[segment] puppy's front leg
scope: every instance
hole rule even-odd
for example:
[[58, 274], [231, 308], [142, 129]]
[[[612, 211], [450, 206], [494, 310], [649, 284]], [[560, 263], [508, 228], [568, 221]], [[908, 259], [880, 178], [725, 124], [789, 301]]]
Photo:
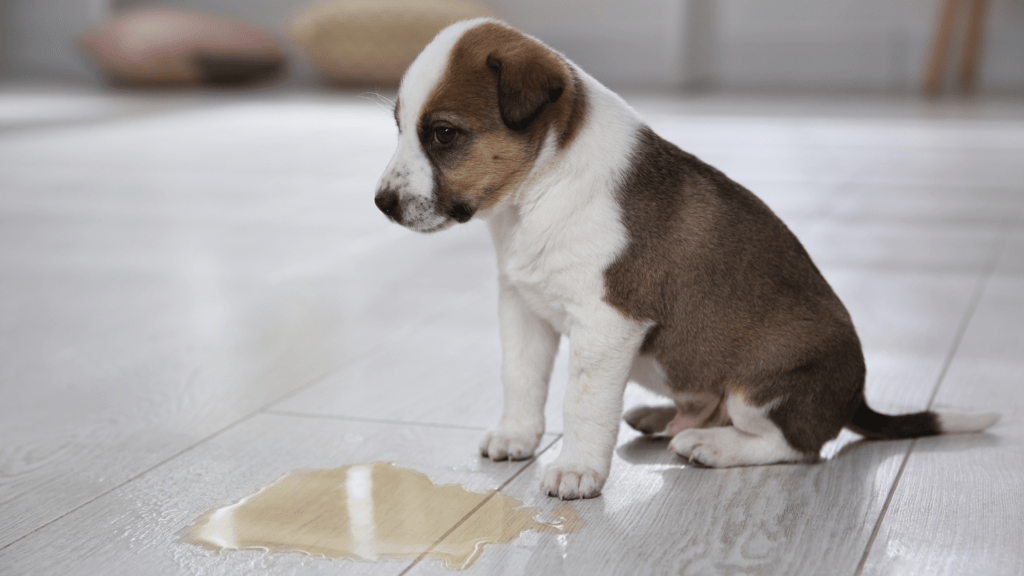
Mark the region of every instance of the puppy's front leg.
[[564, 406], [564, 431], [562, 451], [545, 472], [542, 487], [548, 495], [566, 499], [588, 498], [598, 496], [608, 476], [622, 412], [623, 395], [630, 368], [639, 350], [647, 327], [624, 318], [610, 309], [602, 321], [586, 326], [574, 326], [570, 336], [570, 376]]
[[514, 287], [501, 277], [499, 281], [499, 316], [502, 346], [502, 380], [504, 392], [504, 412], [497, 428], [487, 433], [480, 445], [481, 454], [494, 460], [519, 460], [529, 458], [538, 446], [544, 430], [544, 409], [552, 366], [558, 347], [560, 335], [549, 324], [527, 307]]

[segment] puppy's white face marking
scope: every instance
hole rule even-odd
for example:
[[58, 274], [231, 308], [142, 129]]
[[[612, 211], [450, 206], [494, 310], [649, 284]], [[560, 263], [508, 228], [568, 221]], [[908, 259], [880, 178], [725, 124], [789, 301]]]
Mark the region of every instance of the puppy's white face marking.
[[[399, 89], [397, 122], [399, 129], [399, 141], [396, 151], [378, 183], [377, 203], [390, 217], [408, 228], [421, 232], [436, 232], [451, 226], [455, 221], [450, 215], [440, 212], [434, 200], [434, 170], [422, 147], [418, 126], [426, 102], [445, 73], [453, 47], [466, 31], [488, 19], [475, 19], [457, 23], [441, 31], [419, 55], [404, 75]], [[382, 195], [395, 194], [395, 197], [383, 200], [394, 202], [394, 211], [387, 211], [382, 203]]]

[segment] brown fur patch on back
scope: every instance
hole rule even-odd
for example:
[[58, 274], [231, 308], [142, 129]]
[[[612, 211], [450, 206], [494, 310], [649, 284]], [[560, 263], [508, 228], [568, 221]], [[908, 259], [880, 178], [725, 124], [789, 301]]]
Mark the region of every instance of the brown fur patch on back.
[[[587, 100], [583, 84], [569, 64], [560, 56], [532, 38], [496, 22], [487, 22], [466, 31], [452, 49], [446, 71], [423, 106], [418, 127], [425, 150], [435, 168], [435, 196], [442, 206], [468, 202], [477, 210], [492, 206], [522, 183], [539, 153], [549, 132], [554, 131], [560, 149], [569, 146], [586, 117]], [[450, 124], [461, 131], [460, 142], [446, 150], [432, 150], [428, 142], [432, 125], [438, 122]]]
[[631, 167], [618, 196], [630, 240], [625, 251], [605, 272], [608, 302], [629, 316], [656, 322], [643, 343], [642, 353], [655, 357], [668, 373], [670, 387], [677, 391], [704, 392], [721, 395], [740, 390], [756, 406], [778, 401], [769, 414], [795, 449], [814, 454], [850, 420], [862, 394], [865, 370], [860, 345], [848, 313], [793, 234], [758, 198], [720, 172], [672, 145], [644, 126], [639, 135]]

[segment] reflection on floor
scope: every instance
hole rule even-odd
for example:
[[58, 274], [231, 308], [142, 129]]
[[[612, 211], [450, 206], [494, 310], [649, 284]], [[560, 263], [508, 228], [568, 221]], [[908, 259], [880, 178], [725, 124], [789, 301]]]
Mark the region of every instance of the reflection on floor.
[[[395, 135], [390, 113], [359, 95], [281, 92], [246, 95], [139, 95], [0, 84], [0, 572], [14, 574], [448, 573], [441, 561], [365, 562], [262, 550], [220, 551], [191, 544], [180, 535], [201, 515], [240, 500], [291, 472], [385, 462], [424, 474], [433, 482], [522, 501], [549, 523], [563, 505], [539, 493], [539, 472], [559, 451], [565, 354], [557, 362], [547, 414], [548, 433], [535, 460], [499, 464], [480, 459], [475, 446], [501, 411], [494, 260], [485, 229], [478, 221], [429, 237], [387, 223], [371, 202], [376, 179], [391, 155]], [[657, 131], [757, 192], [796, 232], [850, 310], [863, 340], [869, 368], [868, 399], [876, 408], [892, 412], [937, 408], [1004, 414], [988, 433], [895, 442], [865, 442], [848, 432], [826, 447], [823, 464], [712, 470], [690, 467], [667, 451], [665, 443], [622, 428], [609, 483], [601, 498], [568, 504], [581, 523], [576, 532], [528, 531], [510, 543], [486, 547], [467, 574], [1015, 574], [1024, 562], [1024, 425], [1024, 123], [1024, 103], [925, 104], [912, 101], [684, 97], [642, 94], [629, 97]], [[626, 407], [658, 400], [630, 387]], [[482, 507], [447, 522], [468, 526]]]

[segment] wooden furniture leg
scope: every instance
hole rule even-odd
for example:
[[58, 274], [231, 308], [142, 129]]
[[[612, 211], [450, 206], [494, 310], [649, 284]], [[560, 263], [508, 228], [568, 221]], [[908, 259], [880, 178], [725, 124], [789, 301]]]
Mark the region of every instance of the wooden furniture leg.
[[937, 94], [941, 89], [947, 54], [956, 18], [963, 0], [945, 0], [932, 46], [931, 54], [923, 86], [925, 92], [932, 95]]
[[981, 41], [984, 34], [984, 25], [986, 12], [989, 0], [972, 0], [970, 10], [967, 33], [964, 41], [964, 45], [960, 62], [959, 78], [960, 88], [967, 92], [973, 91], [976, 85], [978, 62], [981, 49]]

